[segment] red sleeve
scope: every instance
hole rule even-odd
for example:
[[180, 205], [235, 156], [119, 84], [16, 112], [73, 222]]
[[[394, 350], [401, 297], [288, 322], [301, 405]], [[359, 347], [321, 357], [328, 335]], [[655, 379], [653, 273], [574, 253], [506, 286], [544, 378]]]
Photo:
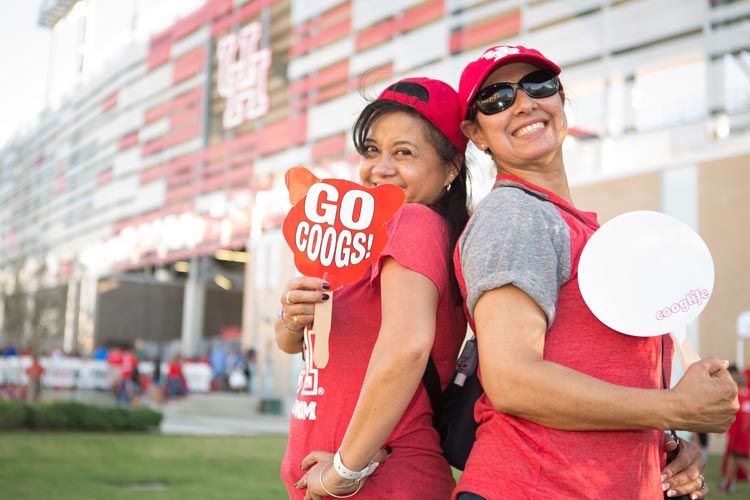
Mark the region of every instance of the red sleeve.
[[446, 221], [438, 214], [427, 206], [419, 204], [404, 204], [387, 224], [388, 240], [377, 262], [373, 264], [373, 271], [371, 277], [371, 285], [378, 289], [380, 288], [380, 273], [384, 260], [390, 257], [395, 259], [399, 264], [428, 278], [434, 283], [438, 290], [440, 296], [449, 291], [447, 287], [449, 282], [449, 235]]

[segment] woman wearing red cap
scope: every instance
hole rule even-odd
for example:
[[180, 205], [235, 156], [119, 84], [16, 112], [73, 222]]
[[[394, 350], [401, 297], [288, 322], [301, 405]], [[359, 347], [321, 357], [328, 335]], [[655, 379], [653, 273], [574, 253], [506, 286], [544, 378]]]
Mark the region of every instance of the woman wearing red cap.
[[708, 491], [701, 475], [705, 466], [694, 446], [662, 471], [665, 464], [663, 429], [721, 432], [729, 426], [737, 409], [736, 391], [722, 361], [708, 358], [690, 367], [676, 388], [667, 391], [673, 349], [669, 337], [640, 338], [619, 334], [596, 319], [581, 298], [577, 280], [578, 259], [586, 241], [599, 226], [595, 214], [579, 211], [572, 203], [561, 150], [567, 129], [559, 67], [536, 50], [518, 46], [491, 47], [463, 70], [459, 90], [464, 132], [479, 149], [490, 155], [499, 169], [495, 187], [479, 204], [456, 248], [455, 263], [478, 342], [480, 376], [485, 390], [474, 411], [479, 423], [477, 438], [454, 497], [461, 500], [553, 498], [560, 499], [658, 499], [691, 493], [691, 498], [704, 498]]
[[467, 141], [460, 128], [460, 108], [455, 90], [443, 82], [424, 78], [409, 78], [391, 85], [362, 111], [353, 129], [354, 144], [361, 157], [360, 174], [362, 184], [369, 187], [389, 183], [405, 189], [406, 202], [388, 224], [388, 243], [379, 258], [359, 281], [344, 287], [335, 294], [329, 343], [330, 358], [325, 368], [315, 366], [303, 330], [313, 322], [314, 304], [330, 299], [324, 281], [309, 277], [291, 279], [281, 297], [282, 309], [275, 325], [277, 344], [288, 353], [307, 353], [291, 418], [289, 438], [281, 474], [291, 498], [318, 499], [325, 496], [370, 499], [449, 499], [455, 484], [450, 467], [441, 452], [438, 436], [432, 424], [431, 404], [421, 381], [430, 355], [445, 389], [466, 331], [461, 299], [452, 266], [451, 251], [468, 218], [464, 151]]

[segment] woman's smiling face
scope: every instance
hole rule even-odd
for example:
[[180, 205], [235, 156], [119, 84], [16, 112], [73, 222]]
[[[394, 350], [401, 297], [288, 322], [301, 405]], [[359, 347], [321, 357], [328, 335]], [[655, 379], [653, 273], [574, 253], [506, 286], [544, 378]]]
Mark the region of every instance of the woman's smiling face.
[[[542, 166], [561, 154], [563, 140], [567, 133], [567, 122], [560, 93], [549, 97], [533, 99], [520, 89], [516, 93], [515, 102], [507, 109], [491, 115], [485, 115], [479, 112], [475, 123], [466, 125], [464, 131], [481, 150], [483, 145], [490, 149], [498, 167], [531, 168], [534, 164]], [[482, 89], [496, 83], [505, 82], [517, 83], [526, 75], [539, 69], [531, 64], [523, 63], [514, 63], [501, 67], [493, 72], [482, 84]]]
[[395, 184], [405, 190], [406, 202], [428, 204], [436, 202], [443, 194], [455, 175], [455, 167], [444, 164], [435, 148], [426, 137], [424, 123], [422, 119], [400, 111], [386, 113], [373, 123], [364, 143], [365, 151], [361, 158], [359, 171], [362, 184], [369, 187], [385, 184]]

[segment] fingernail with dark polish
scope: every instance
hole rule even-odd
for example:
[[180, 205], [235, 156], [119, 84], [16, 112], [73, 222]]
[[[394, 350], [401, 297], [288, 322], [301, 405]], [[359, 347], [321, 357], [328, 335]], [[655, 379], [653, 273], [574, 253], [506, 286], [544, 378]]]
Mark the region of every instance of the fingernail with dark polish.
[[330, 284], [326, 282], [324, 282], [322, 286], [323, 288], [324, 289], [329, 290], [330, 288]]
[[324, 300], [328, 300], [330, 298], [329, 294], [323, 293], [322, 295], [322, 299]]

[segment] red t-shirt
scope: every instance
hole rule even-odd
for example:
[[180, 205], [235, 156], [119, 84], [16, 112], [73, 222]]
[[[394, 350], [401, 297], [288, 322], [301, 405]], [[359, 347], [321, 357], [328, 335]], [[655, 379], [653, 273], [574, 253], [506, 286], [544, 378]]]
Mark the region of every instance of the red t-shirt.
[[[624, 335], [608, 328], [595, 317], [583, 301], [577, 281], [578, 260], [585, 244], [598, 227], [595, 214], [580, 211], [553, 193], [510, 176], [500, 175], [494, 190], [481, 201], [457, 247], [456, 269], [464, 279], [469, 313], [484, 292], [511, 284], [525, 291], [547, 315], [549, 325], [545, 339], [543, 358], [613, 384], [633, 387], [657, 389], [662, 387], [662, 364], [667, 383], [671, 372], [672, 344], [668, 336], [647, 338]], [[613, 431], [566, 431], [549, 428], [495, 410], [484, 394], [475, 405], [475, 417], [479, 423], [476, 441], [456, 491], [475, 493], [489, 500], [573, 499], [664, 499], [659, 472], [664, 461], [662, 430]]]
[[732, 453], [744, 455], [750, 455], [750, 393], [747, 388], [743, 388], [739, 393], [739, 400], [740, 408], [732, 425], [728, 431], [727, 440], [727, 450]]
[[37, 380], [41, 379], [43, 374], [45, 370], [42, 365], [38, 362], [33, 362], [33, 364], [26, 369], [26, 373], [29, 378], [33, 380]]
[[171, 378], [183, 378], [183, 373], [181, 369], [181, 364], [178, 362], [172, 361], [167, 362], [167, 376]]
[[122, 367], [121, 376], [123, 379], [127, 379], [131, 378], [134, 371], [138, 363], [138, 359], [136, 355], [130, 352], [125, 352], [122, 357]]
[[[306, 360], [306, 366], [300, 376], [291, 419], [288, 444], [281, 469], [282, 478], [292, 499], [303, 499], [305, 490], [296, 490], [293, 485], [305, 473], [299, 469], [302, 459], [313, 450], [336, 451], [340, 445], [357, 402], [368, 364], [381, 325], [380, 266], [385, 258], [392, 257], [400, 264], [429, 278], [439, 290], [437, 328], [432, 356], [440, 375], [442, 384], [445, 388], [453, 372], [458, 351], [466, 333], [466, 326], [461, 307], [454, 303], [449, 282], [448, 226], [441, 217], [426, 206], [408, 203], [402, 207], [388, 224], [389, 240], [378, 262], [370, 267], [362, 279], [339, 290], [334, 293], [328, 364], [323, 370], [315, 366], [310, 355]], [[379, 467], [356, 496], [359, 500], [376, 499], [403, 500], [421, 498], [434, 500], [449, 499], [454, 483], [450, 468], [442, 455], [437, 434], [432, 425], [431, 404], [421, 383], [419, 388], [396, 427], [384, 444], [394, 448], [391, 457]]]

